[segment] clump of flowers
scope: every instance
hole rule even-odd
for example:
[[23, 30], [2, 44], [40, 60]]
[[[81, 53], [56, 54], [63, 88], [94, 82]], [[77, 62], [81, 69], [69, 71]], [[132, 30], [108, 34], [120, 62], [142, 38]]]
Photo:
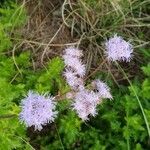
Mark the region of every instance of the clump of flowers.
[[108, 60], [115, 61], [126, 61], [126, 62], [130, 61], [131, 57], [132, 57], [133, 47], [130, 43], [125, 41], [121, 36], [113, 35], [115, 36], [111, 38], [105, 43], [106, 51], [105, 53], [108, 59]]
[[64, 75], [69, 86], [74, 90], [82, 89], [84, 87], [83, 82], [83, 77], [85, 74], [85, 65], [82, 63], [81, 58], [83, 54], [81, 53], [83, 52], [78, 49], [73, 47], [68, 47], [70, 48], [65, 49], [63, 57], [66, 67], [66, 69], [64, 73]]
[[[95, 116], [97, 113], [96, 106], [101, 103], [103, 99], [112, 99], [112, 96], [110, 92], [110, 88], [105, 83], [100, 80], [94, 80], [91, 84], [92, 90], [88, 89], [85, 87], [84, 78], [86, 71], [85, 64], [83, 64], [81, 58], [83, 55], [82, 51], [74, 47], [69, 47], [64, 50], [63, 58], [65, 63], [65, 70], [63, 74], [68, 84], [71, 88], [72, 91], [66, 94], [66, 97], [73, 100], [71, 105], [73, 110], [75, 110], [79, 117], [84, 121], [89, 120], [90, 115], [91, 116]], [[53, 122], [54, 120], [57, 116], [57, 111], [55, 111], [56, 107], [56, 102], [54, 102], [54, 97], [45, 94], [43, 95], [30, 91], [29, 91], [27, 96], [22, 100], [21, 104], [22, 110], [20, 114], [20, 120], [25, 123], [27, 127], [35, 126], [35, 130], [39, 130], [40, 131], [43, 127], [43, 125], [45, 125], [50, 122]], [[130, 43], [125, 41], [122, 37], [115, 35], [111, 38], [105, 43], [106, 50], [105, 54], [106, 54], [108, 60], [114, 61], [118, 60], [119, 61], [130, 61], [131, 57], [132, 57], [133, 47]]]
[[21, 122], [24, 122], [27, 127], [35, 126], [35, 130], [39, 130], [40, 131], [43, 127], [41, 126], [45, 125], [50, 122], [53, 122], [57, 115], [57, 111], [55, 111], [56, 106], [56, 102], [54, 102], [54, 97], [49, 96], [45, 94], [46, 95], [41, 95], [37, 93], [30, 91], [29, 91], [27, 95], [21, 102], [21, 106], [22, 110], [20, 114], [20, 118]]
[[99, 80], [97, 80], [92, 83], [97, 92], [95, 92], [91, 90], [87, 90], [84, 83], [83, 78], [85, 74], [85, 66], [81, 61], [82, 51], [78, 49], [73, 47], [68, 47], [70, 48], [65, 49], [64, 54], [63, 56], [66, 67], [66, 69], [64, 73], [64, 75], [68, 84], [71, 88], [73, 90], [72, 94], [71, 92], [67, 93], [66, 97], [73, 100], [72, 105], [72, 109], [75, 110], [79, 117], [84, 121], [88, 120], [89, 118], [89, 116], [95, 116], [97, 113], [96, 109], [97, 105], [101, 102], [103, 98], [109, 98], [111, 99], [112, 97], [110, 93], [109, 87], [104, 83]]

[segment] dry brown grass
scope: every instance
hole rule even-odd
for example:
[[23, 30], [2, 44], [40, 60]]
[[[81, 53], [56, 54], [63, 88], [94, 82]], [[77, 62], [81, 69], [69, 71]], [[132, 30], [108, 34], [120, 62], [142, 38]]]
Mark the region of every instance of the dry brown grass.
[[[118, 33], [123, 36], [128, 40], [132, 42], [135, 48], [134, 55], [138, 56], [133, 58], [135, 59], [130, 63], [130, 67], [123, 64], [127, 72], [130, 72], [128, 76], [132, 78], [139, 69], [136, 65], [136, 62], [140, 62], [140, 58], [135, 50], [146, 45], [149, 44], [149, 30], [150, 24], [148, 21], [150, 18], [147, 11], [146, 6], [148, 2], [147, 0], [143, 1], [137, 0], [114, 1], [100, 0], [91, 1], [93, 0], [54, 0], [30, 0], [26, 1], [24, 0], [23, 3], [27, 10], [29, 18], [27, 23], [25, 27], [21, 30], [22, 34], [21, 44], [19, 46], [24, 50], [32, 50], [34, 68], [38, 68], [45, 64], [48, 60], [55, 56], [60, 56], [65, 46], [71, 45], [75, 45], [80, 47], [83, 51], [85, 56], [84, 61], [87, 65], [87, 73], [89, 77], [100, 71], [104, 73], [111, 75], [116, 84], [124, 79], [124, 77], [120, 75], [119, 70], [115, 73], [117, 69], [105, 60], [105, 58], [103, 55], [104, 48], [103, 43], [108, 37], [113, 35], [114, 33]], [[96, 6], [92, 7], [94, 2], [96, 2]], [[136, 70], [132, 70], [133, 67], [138, 69]], [[102, 68], [100, 66], [103, 64]]]
[[[93, 74], [93, 71], [101, 72], [105, 72], [111, 75], [115, 82], [124, 80], [124, 77], [118, 74], [120, 74], [118, 69], [113, 67], [112, 65], [106, 62], [103, 54], [104, 48], [104, 41], [115, 33], [122, 35], [125, 39], [130, 41], [134, 46], [134, 60], [130, 64], [130, 66], [122, 64], [127, 72], [130, 72], [128, 77], [133, 77], [139, 69], [136, 63], [140, 63], [139, 57], [137, 53], [137, 49], [141, 47], [147, 46], [150, 42], [149, 36], [149, 32], [150, 22], [148, 21], [150, 17], [148, 14], [148, 9], [147, 5], [150, 4], [147, 0], [143, 1], [139, 0], [124, 0], [126, 1], [118, 0], [119, 1], [113, 0], [94, 0], [96, 1], [88, 0], [65, 0], [62, 6], [62, 14], [63, 20], [65, 24], [71, 31], [71, 36], [83, 37], [80, 43], [80, 47], [84, 50], [85, 61], [87, 65], [87, 70], [88, 74]], [[104, 60], [106, 63], [102, 66], [104, 67], [99, 67]], [[117, 71], [117, 75], [113, 72]], [[137, 68], [134, 70], [130, 68]]]
[[60, 56], [62, 53], [63, 48], [67, 46], [68, 45], [72, 45], [76, 44], [76, 39], [72, 38], [69, 30], [65, 25], [63, 22], [61, 15], [61, 8], [62, 2], [55, 0], [56, 1], [48, 0], [39, 1], [35, 0], [27, 0], [29, 1], [24, 1], [22, 2], [26, 9], [27, 10], [28, 20], [26, 24], [19, 32], [21, 32], [22, 36], [20, 39], [15, 39], [17, 40], [21, 43], [17, 48], [24, 50], [31, 50], [33, 55], [34, 64], [35, 68], [40, 67], [51, 58], [55, 56]]

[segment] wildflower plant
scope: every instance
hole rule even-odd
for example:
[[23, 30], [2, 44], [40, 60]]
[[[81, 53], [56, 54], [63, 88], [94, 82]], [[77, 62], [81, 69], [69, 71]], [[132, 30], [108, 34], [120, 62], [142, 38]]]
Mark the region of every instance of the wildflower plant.
[[93, 86], [95, 83], [95, 89], [96, 87], [98, 92], [94, 92], [93, 90], [86, 89], [85, 84], [83, 78], [85, 75], [85, 65], [83, 64], [82, 63], [80, 59], [83, 55], [81, 50], [78, 49], [73, 47], [70, 47], [65, 49], [63, 57], [66, 67], [64, 74], [65, 77], [67, 82], [70, 86], [73, 91], [74, 94], [71, 95], [70, 91], [67, 95], [68, 98], [73, 100], [72, 105], [72, 109], [75, 110], [79, 117], [80, 118], [84, 121], [85, 121], [89, 120], [89, 116], [96, 116], [97, 112], [96, 108], [98, 104], [102, 101], [102, 98], [107, 98], [112, 99], [112, 96], [111, 96], [109, 87], [104, 83], [99, 80], [94, 81], [92, 82]]
[[[33, 24], [26, 26], [24, 21], [27, 20], [25, 6], [31, 8], [33, 7], [25, 2], [19, 3], [10, 0], [6, 1], [2, 0], [0, 11], [1, 24], [0, 22], [0, 39], [1, 43], [0, 48], [1, 55], [0, 60], [0, 104], [1, 108], [0, 113], [0, 150], [28, 149], [26, 150], [36, 149], [134, 149], [138, 150], [145, 149], [150, 149], [149, 139], [150, 135], [150, 112], [149, 108], [150, 104], [150, 64], [142, 68], [143, 72], [138, 76], [135, 71], [138, 71], [140, 64], [131, 63], [130, 69], [136, 64], [136, 70], [132, 71], [132, 76], [128, 79], [127, 75], [130, 75], [130, 71], [126, 74], [118, 64], [119, 71], [123, 72], [124, 77], [118, 81], [119, 85], [119, 89], [114, 84], [110, 89], [104, 81], [97, 79], [93, 81], [89, 80], [87, 84], [85, 79], [92, 75], [95, 71], [86, 78], [86, 65], [82, 60], [83, 55], [82, 51], [75, 47], [69, 47], [64, 50], [63, 56], [63, 60], [59, 57], [52, 58], [47, 64], [46, 68], [40, 69], [36, 62], [39, 60], [40, 51], [34, 55], [30, 49], [38, 47], [41, 40], [37, 37], [39, 32], [32, 39], [31, 43], [25, 40], [20, 46], [20, 37], [26, 38], [22, 34], [28, 35], [28, 31], [32, 30]], [[145, 63], [149, 62], [150, 52], [147, 46], [148, 34], [147, 29], [149, 25], [147, 21], [148, 1], [135, 1], [129, 4], [128, 1], [118, 2], [111, 1], [105, 2], [97, 0], [89, 0], [84, 3], [80, 1], [76, 3], [65, 0], [62, 6], [62, 14], [64, 13], [63, 22], [69, 24], [72, 32], [72, 36], [77, 38], [81, 35], [87, 35], [80, 38], [80, 42], [90, 48], [85, 54], [89, 54], [90, 62], [96, 62], [99, 57], [95, 57], [98, 53], [100, 44], [100, 40], [107, 31], [113, 32], [118, 30], [120, 32], [125, 31], [126, 36], [128, 35], [139, 44], [136, 48], [140, 50], [139, 52], [141, 65]], [[129, 41], [118, 35], [114, 35], [105, 42], [105, 56], [110, 63], [114, 61], [121, 61], [130, 62], [133, 56], [133, 47]], [[42, 3], [35, 12], [44, 12], [42, 18], [47, 14], [47, 8], [45, 14], [45, 7], [47, 3]], [[56, 124], [44, 126], [56, 120], [57, 115], [56, 104], [59, 103], [58, 107], [60, 114]], [[31, 91], [28, 92], [26, 97], [19, 101], [20, 97], [26, 93], [27, 89], [35, 89], [43, 94]], [[67, 88], [62, 77], [62, 73], [71, 89], [65, 93]], [[112, 103], [103, 103], [104, 99], [112, 99], [116, 100]], [[124, 87], [124, 78], [125, 79], [130, 83], [129, 90], [126, 85]], [[33, 133], [31, 126], [42, 133]], [[26, 129], [19, 123], [22, 122], [30, 129]], [[19, 26], [26, 31], [20, 34]], [[32, 21], [40, 18], [33, 18], [36, 14], [30, 17]], [[54, 97], [43, 93], [49, 91]], [[53, 7], [54, 9], [58, 0], [55, 0]], [[103, 104], [98, 112], [97, 106]], [[87, 68], [90, 68], [93, 63], [89, 63]], [[49, 26], [49, 22], [41, 27]], [[136, 77], [133, 81], [129, 79], [134, 78], [134, 72]], [[110, 94], [113, 86], [113, 96]], [[21, 113], [18, 103], [21, 103]], [[48, 31], [40, 29], [40, 36], [42, 31]], [[57, 43], [57, 38], [52, 45]], [[18, 114], [20, 111], [19, 118], [20, 122], [18, 120]], [[93, 37], [93, 26], [95, 31]], [[71, 108], [67, 108], [69, 103]], [[62, 30], [62, 39], [64, 33]], [[46, 19], [43, 23], [47, 23]], [[82, 39], [84, 39], [84, 43], [82, 43]], [[37, 41], [37, 43], [32, 42]]]
[[[91, 82], [91, 89], [87, 89], [85, 85], [85, 81], [84, 78], [86, 73], [86, 69], [85, 64], [83, 64], [81, 59], [83, 55], [82, 51], [77, 48], [73, 47], [69, 47], [65, 49], [62, 57], [64, 61], [65, 65], [65, 70], [63, 73], [64, 78], [65, 76], [66, 81], [72, 90], [66, 94], [66, 98], [71, 99], [72, 99], [72, 103], [71, 106], [72, 108], [83, 121], [88, 121], [90, 116], [96, 116], [97, 112], [96, 108], [99, 103], [100, 105], [104, 98], [105, 99], [111, 99], [113, 98], [111, 94], [110, 89], [107, 85], [107, 84], [102, 81], [98, 79]], [[53, 122], [57, 115], [57, 111], [55, 111], [56, 103], [52, 100], [54, 100], [54, 98], [49, 96], [44, 95], [40, 95], [31, 91], [30, 90], [26, 98], [22, 100], [21, 107], [22, 107], [22, 111], [20, 114], [20, 120], [24, 122], [25, 122], [26, 126], [28, 127], [35, 126], [35, 130], [36, 129], [40, 131], [43, 127], [41, 126], [45, 125], [50, 122]], [[105, 44], [106, 48], [106, 52], [105, 53], [108, 59], [112, 61], [130, 61], [130, 60], [132, 56], [133, 49], [132, 45], [128, 42], [124, 41], [122, 37], [115, 35], [115, 36], [109, 39]]]

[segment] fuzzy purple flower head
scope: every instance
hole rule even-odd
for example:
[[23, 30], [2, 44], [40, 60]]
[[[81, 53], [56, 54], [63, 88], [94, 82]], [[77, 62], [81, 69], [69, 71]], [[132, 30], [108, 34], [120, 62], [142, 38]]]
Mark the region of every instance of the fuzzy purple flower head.
[[106, 41], [105, 45], [106, 49], [106, 52], [105, 52], [108, 59], [108, 60], [115, 61], [124, 61], [129, 62], [132, 56], [133, 51], [133, 47], [130, 43], [125, 41], [121, 36], [113, 35], [115, 36], [111, 38], [107, 41]]
[[82, 51], [72, 46], [67, 48], [66, 48], [64, 52], [65, 55], [73, 57], [78, 57], [79, 58], [83, 56]]
[[72, 103], [73, 110], [75, 110], [80, 118], [84, 121], [89, 120], [89, 116], [95, 116], [97, 113], [96, 109], [97, 103], [99, 100], [99, 98], [97, 94], [96, 94], [92, 91], [90, 91], [85, 89], [83, 90], [82, 90], [76, 93], [74, 101], [73, 105]]
[[83, 87], [83, 80], [82, 79], [77, 77], [75, 73], [68, 69], [66, 69], [66, 71], [64, 73], [64, 77], [65, 77], [68, 84], [72, 89], [75, 89]]
[[83, 55], [81, 50], [78, 49], [73, 47], [68, 47], [68, 48], [64, 50], [64, 54], [63, 57], [65, 64], [67, 68], [71, 68], [75, 73], [82, 77], [85, 75], [85, 65], [83, 64], [82, 63], [80, 59], [81, 56]]
[[71, 89], [76, 90], [83, 89], [84, 87], [83, 77], [84, 77], [86, 70], [85, 66], [82, 62], [80, 58], [81, 58], [83, 54], [82, 55], [82, 51], [74, 47], [69, 47], [65, 49], [64, 52], [63, 56], [62, 56], [64, 60], [66, 67], [65, 71], [64, 72], [64, 77], [65, 77], [68, 84], [71, 88]]
[[107, 84], [103, 82], [97, 79], [98, 80], [94, 80], [92, 83], [92, 85], [97, 91], [98, 96], [102, 99], [105, 98], [112, 99], [112, 96], [110, 92], [110, 88], [106, 85]]
[[53, 122], [57, 115], [57, 111], [55, 111], [56, 105], [57, 104], [53, 101], [54, 99], [54, 98], [49, 96], [45, 94], [44, 95], [40, 95], [31, 91], [29, 91], [27, 95], [21, 102], [21, 106], [22, 110], [20, 114], [20, 118], [21, 122], [24, 122], [27, 127], [35, 126], [35, 130], [42, 130], [43, 127], [41, 126], [48, 124], [49, 122]]

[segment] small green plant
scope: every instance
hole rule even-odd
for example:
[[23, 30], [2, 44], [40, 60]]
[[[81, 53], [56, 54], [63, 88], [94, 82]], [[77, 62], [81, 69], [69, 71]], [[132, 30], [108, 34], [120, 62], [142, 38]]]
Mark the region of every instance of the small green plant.
[[24, 24], [24, 23], [26, 19], [25, 10], [21, 4], [21, 6], [16, 4], [12, 2], [9, 2], [9, 1], [4, 4], [4, 7], [0, 8], [0, 21], [1, 19], [0, 26], [0, 52], [7, 51], [11, 48], [12, 48], [12, 41], [10, 37], [10, 36], [12, 33], [12, 31], [15, 36], [15, 32], [13, 32], [15, 28], [19, 27]]

